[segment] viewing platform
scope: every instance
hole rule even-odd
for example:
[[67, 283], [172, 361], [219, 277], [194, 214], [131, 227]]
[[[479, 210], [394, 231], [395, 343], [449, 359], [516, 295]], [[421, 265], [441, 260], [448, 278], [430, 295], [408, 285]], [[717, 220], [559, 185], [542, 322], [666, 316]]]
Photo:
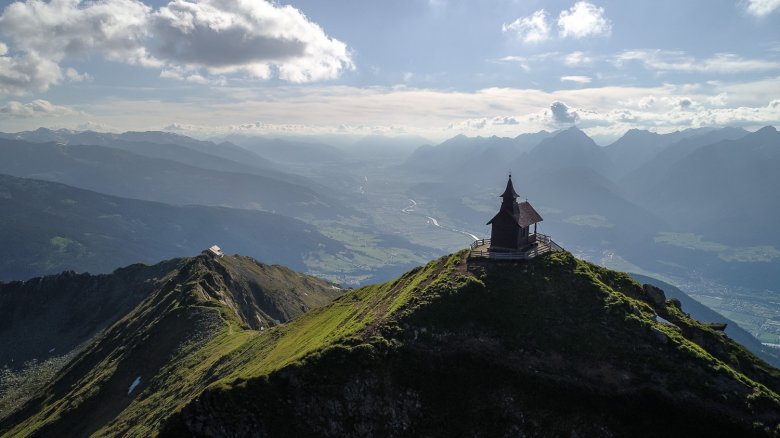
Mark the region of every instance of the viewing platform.
[[537, 256], [550, 252], [563, 251], [564, 249], [553, 241], [550, 236], [539, 233], [534, 233], [528, 236], [529, 243], [521, 248], [517, 249], [493, 248], [491, 251], [491, 239], [481, 239], [476, 241], [471, 244], [469, 258], [481, 258], [495, 260], [529, 260]]

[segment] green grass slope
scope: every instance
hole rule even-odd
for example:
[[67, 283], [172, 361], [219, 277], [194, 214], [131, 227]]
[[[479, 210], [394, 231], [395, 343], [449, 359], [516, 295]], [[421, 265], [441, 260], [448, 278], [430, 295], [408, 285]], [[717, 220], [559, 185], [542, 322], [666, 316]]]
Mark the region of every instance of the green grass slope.
[[[358, 289], [270, 333], [250, 339], [226, 358], [221, 378], [167, 423], [164, 435], [227, 436], [572, 436], [772, 435], [780, 420], [780, 373], [720, 333], [689, 318], [673, 301], [668, 302], [624, 275], [577, 260], [568, 253], [551, 254], [524, 264], [467, 263], [464, 252], [431, 263], [388, 284]], [[675, 325], [655, 321], [658, 315]]]
[[[391, 282], [356, 289], [285, 324], [258, 331], [241, 312], [228, 283], [210, 280], [221, 268], [206, 259], [164, 280], [160, 289], [70, 364], [44, 394], [3, 426], [9, 436], [91, 435], [100, 436], [562, 436], [669, 436], [692, 435], [767, 436], [777, 433], [780, 420], [780, 373], [722, 334], [692, 319], [657, 290], [640, 286], [626, 275], [600, 268], [560, 252], [519, 264], [472, 262], [462, 251], [413, 270]], [[128, 395], [128, 387], [135, 377], [142, 376], [140, 387]]]
[[[22, 408], [0, 422], [0, 432], [13, 436], [70, 436], [131, 434], [144, 437], [181, 404], [196, 396], [213, 378], [212, 367], [230, 351], [269, 327], [299, 315], [313, 307], [323, 305], [344, 292], [331, 283], [301, 274], [284, 267], [265, 265], [247, 257], [225, 257], [217, 259], [203, 255], [190, 259], [183, 259], [170, 271], [154, 280], [154, 290], [135, 308], [100, 335], [61, 370], [54, 380]], [[130, 385], [139, 377], [141, 383], [130, 392]]]

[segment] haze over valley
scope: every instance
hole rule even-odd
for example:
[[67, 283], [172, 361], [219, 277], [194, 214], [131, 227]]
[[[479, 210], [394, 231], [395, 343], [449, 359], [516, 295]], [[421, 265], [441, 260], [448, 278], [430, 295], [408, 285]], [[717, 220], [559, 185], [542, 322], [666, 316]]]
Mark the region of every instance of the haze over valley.
[[[709, 431], [776, 437], [780, 427], [780, 196], [780, 2], [774, 0], [613, 3], [582, 1], [520, 2], [497, 0], [485, 8], [464, 0], [377, 2], [157, 0], [7, 0], [0, 3], [0, 342], [0, 413], [0, 434], [19, 436], [271, 435], [398, 436], [451, 433], [557, 435], [694, 434], [689, 418]], [[462, 388], [475, 402], [453, 396], [451, 388]], [[554, 395], [571, 392], [590, 407]], [[458, 420], [442, 406], [454, 397]], [[650, 422], [639, 406], [668, 423]], [[612, 409], [622, 412], [618, 421], [603, 414]]]

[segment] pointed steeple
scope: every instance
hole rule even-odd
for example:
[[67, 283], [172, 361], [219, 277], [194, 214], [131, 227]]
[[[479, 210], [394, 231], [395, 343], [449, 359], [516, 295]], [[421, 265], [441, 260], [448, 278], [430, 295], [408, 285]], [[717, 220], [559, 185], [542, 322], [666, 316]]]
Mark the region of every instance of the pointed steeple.
[[510, 173], [505, 191], [499, 196], [503, 198], [505, 202], [510, 201], [514, 201], [519, 196], [515, 191], [513, 187], [511, 176], [511, 173]]

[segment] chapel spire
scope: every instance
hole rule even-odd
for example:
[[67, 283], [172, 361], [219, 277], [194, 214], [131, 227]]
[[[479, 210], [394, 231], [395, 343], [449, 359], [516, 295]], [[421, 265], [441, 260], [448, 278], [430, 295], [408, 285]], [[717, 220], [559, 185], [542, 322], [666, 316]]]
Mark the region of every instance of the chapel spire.
[[520, 196], [518, 195], [513, 188], [512, 177], [510, 172], [505, 191], [499, 196], [503, 198], [505, 202], [508, 201], [512, 202]]

